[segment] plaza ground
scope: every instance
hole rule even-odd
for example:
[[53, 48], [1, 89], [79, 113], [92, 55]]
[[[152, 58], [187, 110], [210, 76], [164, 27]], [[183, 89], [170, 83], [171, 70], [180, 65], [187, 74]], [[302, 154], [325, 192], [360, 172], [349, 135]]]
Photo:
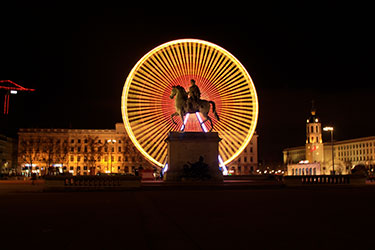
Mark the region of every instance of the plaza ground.
[[0, 194], [1, 232], [0, 249], [181, 249], [375, 249], [374, 231], [375, 219], [375, 185], [367, 185], [362, 187], [306, 187], [284, 188], [273, 186], [244, 187], [215, 189], [207, 188], [163, 189], [151, 188], [135, 191], [107, 192], [8, 192]]

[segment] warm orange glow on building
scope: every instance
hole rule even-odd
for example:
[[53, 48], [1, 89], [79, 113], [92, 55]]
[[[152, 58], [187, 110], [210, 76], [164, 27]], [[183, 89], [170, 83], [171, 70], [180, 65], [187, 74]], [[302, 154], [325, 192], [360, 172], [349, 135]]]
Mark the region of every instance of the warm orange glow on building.
[[53, 172], [68, 172], [74, 175], [93, 175], [99, 173], [110, 173], [133, 174], [140, 168], [144, 168], [151, 167], [151, 164], [138, 152], [129, 139], [122, 124], [116, 124], [116, 129], [20, 129], [19, 133], [18, 148], [18, 157], [19, 171], [25, 174], [36, 173], [40, 175], [47, 174]]

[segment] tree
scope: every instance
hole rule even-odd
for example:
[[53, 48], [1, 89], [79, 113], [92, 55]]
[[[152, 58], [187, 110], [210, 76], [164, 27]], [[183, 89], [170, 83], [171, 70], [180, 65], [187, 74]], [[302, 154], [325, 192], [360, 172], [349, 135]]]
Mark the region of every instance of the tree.
[[69, 150], [68, 137], [66, 137], [61, 140], [62, 141], [58, 140], [56, 143], [55, 154], [55, 163], [61, 164], [64, 170], [64, 167], [68, 167], [69, 161]]
[[83, 151], [84, 162], [86, 163], [90, 171], [90, 174], [95, 174], [96, 170], [96, 162], [101, 160], [100, 159], [103, 154], [102, 149], [104, 145], [98, 141], [99, 136], [94, 137], [88, 136], [85, 139], [85, 145]]
[[45, 175], [51, 174], [55, 172], [55, 171], [52, 165], [54, 162], [56, 156], [55, 153], [55, 146], [54, 142], [52, 138], [46, 138], [42, 141], [41, 142], [41, 158], [43, 163], [45, 163]]
[[23, 140], [20, 142], [18, 152], [19, 152], [18, 159], [19, 157], [19, 162], [24, 163], [30, 170], [29, 175], [31, 175], [33, 164], [34, 166], [35, 162], [39, 161], [40, 155], [40, 145], [41, 139], [42, 138], [39, 137], [35, 138], [31, 138], [28, 140]]

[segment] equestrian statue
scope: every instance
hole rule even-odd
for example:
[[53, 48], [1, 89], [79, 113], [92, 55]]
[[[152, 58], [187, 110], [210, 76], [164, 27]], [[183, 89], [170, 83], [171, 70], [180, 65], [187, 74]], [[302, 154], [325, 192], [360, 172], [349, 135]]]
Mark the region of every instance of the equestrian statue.
[[200, 99], [201, 94], [199, 87], [195, 84], [195, 80], [191, 79], [190, 83], [189, 92], [186, 92], [182, 86], [178, 85], [172, 87], [172, 91], [170, 97], [171, 99], [175, 98], [175, 106], [176, 112], [171, 115], [172, 123], [177, 124], [172, 117], [176, 116], [180, 116], [183, 124], [184, 120], [184, 116], [188, 113], [193, 113], [200, 112], [205, 119], [202, 123], [206, 122], [208, 120], [211, 125], [210, 133], [213, 128], [213, 124], [211, 119], [208, 115], [210, 108], [210, 104], [212, 104], [212, 111], [214, 114], [216, 119], [219, 121], [219, 119], [214, 102]]

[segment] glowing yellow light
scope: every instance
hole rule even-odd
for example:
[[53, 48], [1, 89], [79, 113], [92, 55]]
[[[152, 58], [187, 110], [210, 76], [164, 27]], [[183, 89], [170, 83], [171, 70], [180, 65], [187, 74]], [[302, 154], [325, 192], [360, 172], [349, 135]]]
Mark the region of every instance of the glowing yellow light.
[[202, 93], [202, 99], [215, 101], [220, 120], [218, 122], [213, 116], [214, 126], [214, 131], [217, 131], [222, 139], [219, 145], [219, 152], [225, 165], [235, 159], [244, 149], [251, 139], [256, 127], [258, 116], [258, 102], [255, 87], [249, 74], [239, 61], [231, 54], [219, 46], [209, 42], [196, 39], [181, 39], [165, 43], [155, 48], [143, 56], [135, 65], [127, 78], [123, 89], [122, 100], [122, 114], [125, 128], [130, 138], [138, 150], [149, 160], [162, 168], [167, 154], [165, 139], [170, 131], [179, 131], [182, 125], [182, 121], [176, 118], [177, 126], [171, 122], [170, 116], [174, 112], [174, 101], [168, 98], [171, 92], [172, 86], [179, 84], [187, 89], [190, 79], [194, 78]]
[[323, 130], [326, 131], [333, 131], [333, 127], [324, 127]]

